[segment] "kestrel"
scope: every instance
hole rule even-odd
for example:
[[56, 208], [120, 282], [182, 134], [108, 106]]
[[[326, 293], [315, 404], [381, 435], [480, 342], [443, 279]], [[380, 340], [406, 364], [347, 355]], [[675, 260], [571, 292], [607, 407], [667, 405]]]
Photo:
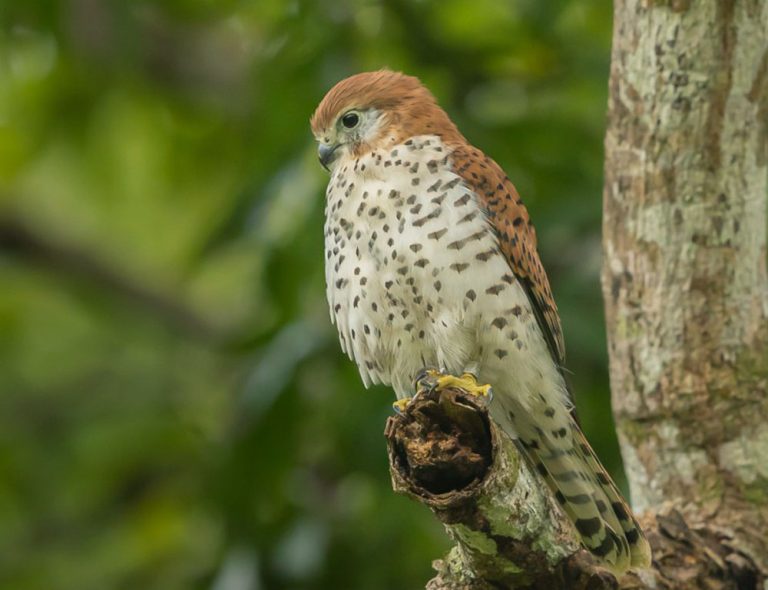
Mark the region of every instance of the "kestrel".
[[477, 382], [492, 384], [494, 395], [489, 407], [492, 418], [515, 441], [577, 529], [586, 548], [615, 572], [650, 564], [650, 548], [630, 510], [583, 435], [573, 415], [573, 403], [563, 375], [564, 343], [558, 312], [537, 251], [536, 235], [527, 211], [510, 180], [496, 162], [468, 142], [419, 79], [389, 70], [357, 74], [338, 83], [326, 95], [310, 120], [322, 164], [331, 174], [326, 194], [325, 247], [327, 298], [343, 351], [356, 362], [365, 385], [380, 383], [392, 386], [401, 401], [414, 394], [413, 380], [423, 367], [436, 367], [473, 392], [486, 392]]

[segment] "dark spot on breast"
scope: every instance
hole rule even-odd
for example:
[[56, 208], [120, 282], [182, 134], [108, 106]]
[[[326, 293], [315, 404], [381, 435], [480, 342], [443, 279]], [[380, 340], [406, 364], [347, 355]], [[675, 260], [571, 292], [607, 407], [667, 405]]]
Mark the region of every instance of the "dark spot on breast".
[[446, 197], [447, 193], [442, 193], [442, 194], [438, 196], [431, 199], [431, 202], [435, 204], [440, 205]]
[[440, 187], [442, 183], [443, 182], [439, 179], [436, 181], [431, 185], [427, 188], [427, 192], [436, 192]]
[[443, 187], [447, 190], [449, 190], [456, 186], [461, 180], [461, 177], [457, 177], [452, 180], [448, 182]]
[[438, 240], [447, 232], [447, 228], [442, 228], [444, 229], [439, 230], [429, 233], [427, 237], [430, 239]]
[[465, 205], [469, 202], [470, 198], [470, 194], [464, 194], [463, 196], [455, 200], [453, 204], [457, 207]]
[[489, 249], [489, 250], [482, 252], [479, 253], [474, 257], [478, 260], [483, 262], [487, 261], [497, 253], [494, 249]]
[[438, 207], [432, 211], [427, 215], [414, 221], [412, 224], [415, 227], [420, 227], [427, 223], [430, 220], [439, 217], [442, 211], [440, 207]]
[[502, 317], [497, 317], [492, 321], [492, 325], [498, 329], [503, 329], [507, 324], [508, 323], [506, 319]]

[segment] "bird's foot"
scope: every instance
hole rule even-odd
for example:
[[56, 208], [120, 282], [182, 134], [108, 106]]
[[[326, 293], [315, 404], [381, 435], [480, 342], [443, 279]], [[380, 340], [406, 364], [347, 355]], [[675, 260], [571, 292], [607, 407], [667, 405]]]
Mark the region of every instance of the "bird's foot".
[[401, 415], [404, 414], [406, 407], [413, 401], [414, 397], [406, 397], [399, 399], [392, 404], [392, 406], [396, 413]]
[[493, 396], [492, 388], [489, 384], [479, 385], [476, 378], [472, 373], [466, 372], [459, 376], [446, 374], [434, 369], [424, 369], [417, 376], [415, 380], [415, 386], [417, 391], [427, 390], [428, 391], [440, 391], [452, 388], [460, 389], [472, 395], [486, 398], [490, 402]]

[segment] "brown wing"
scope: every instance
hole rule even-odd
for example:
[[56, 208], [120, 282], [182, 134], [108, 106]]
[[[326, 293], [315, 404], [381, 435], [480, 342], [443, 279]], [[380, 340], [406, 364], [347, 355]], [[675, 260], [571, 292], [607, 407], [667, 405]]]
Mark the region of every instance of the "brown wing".
[[498, 164], [479, 150], [469, 146], [459, 145], [451, 152], [454, 170], [476, 194], [489, 222], [498, 235], [500, 248], [510, 267], [525, 289], [549, 346], [553, 358], [560, 367], [564, 361], [565, 351], [563, 336], [559, 317], [548, 279], [538, 256], [536, 235], [527, 211], [515, 188]]

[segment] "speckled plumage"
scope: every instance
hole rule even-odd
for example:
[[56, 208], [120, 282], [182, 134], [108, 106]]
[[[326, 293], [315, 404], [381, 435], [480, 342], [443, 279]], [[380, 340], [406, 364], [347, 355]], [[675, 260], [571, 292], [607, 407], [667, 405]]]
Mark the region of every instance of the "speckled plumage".
[[[468, 143], [417, 79], [391, 72], [374, 72], [345, 79], [330, 91], [312, 118], [313, 129], [332, 174], [328, 185], [325, 229], [327, 297], [343, 350], [357, 363], [364, 382], [391, 384], [400, 399], [412, 394], [412, 378], [424, 367], [438, 367], [456, 375], [469, 370], [494, 388], [491, 416], [519, 445], [578, 529], [587, 548], [619, 572], [631, 565], [647, 565], [649, 548], [629, 510], [573, 420], [571, 400], [560, 369], [565, 353], [559, 319], [546, 274], [537, 255], [535, 232], [515, 188], [496, 163]], [[340, 117], [353, 112], [356, 124], [348, 130]]]

